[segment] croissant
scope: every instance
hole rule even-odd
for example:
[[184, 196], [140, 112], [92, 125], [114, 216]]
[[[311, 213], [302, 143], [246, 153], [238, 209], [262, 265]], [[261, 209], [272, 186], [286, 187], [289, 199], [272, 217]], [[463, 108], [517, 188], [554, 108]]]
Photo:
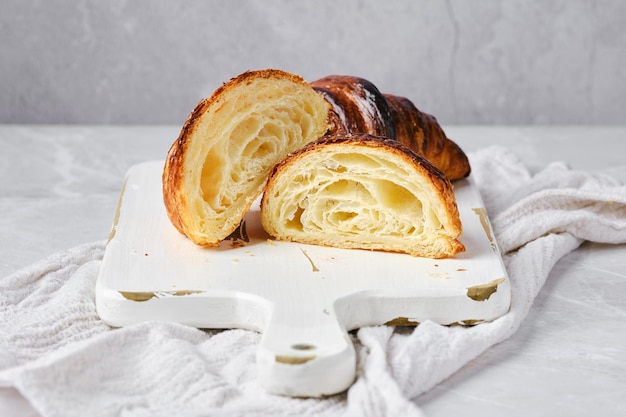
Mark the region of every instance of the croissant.
[[448, 138], [434, 116], [421, 112], [408, 98], [386, 94], [382, 94], [374, 84], [360, 77], [340, 75], [330, 75], [310, 83], [312, 87], [324, 97], [331, 107], [329, 122], [331, 126], [330, 133], [363, 133], [395, 139], [405, 144], [416, 153], [426, 158], [438, 168], [451, 180], [467, 177], [471, 169], [467, 156], [455, 142]]
[[162, 177], [163, 195], [167, 215], [176, 228], [198, 245], [215, 246], [235, 230], [253, 202], [262, 192], [271, 169], [289, 153], [324, 135], [329, 128], [327, 120], [329, 109], [325, 100], [301, 77], [279, 70], [270, 69], [246, 72], [224, 84], [209, 97], [198, 104], [185, 122], [179, 136], [171, 146], [166, 159]]
[[263, 228], [276, 239], [343, 248], [355, 248], [407, 253], [416, 256], [435, 258], [450, 257], [466, 249], [458, 239], [462, 232], [458, 209], [450, 180], [426, 159], [396, 140], [365, 134], [339, 134], [326, 136], [289, 155], [272, 170], [261, 203], [260, 217]]

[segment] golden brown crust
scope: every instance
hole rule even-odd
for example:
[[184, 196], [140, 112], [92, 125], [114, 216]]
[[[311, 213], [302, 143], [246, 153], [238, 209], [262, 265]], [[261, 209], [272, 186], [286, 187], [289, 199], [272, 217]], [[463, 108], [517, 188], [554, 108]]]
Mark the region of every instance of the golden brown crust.
[[[464, 245], [457, 239], [462, 233], [462, 226], [456, 201], [451, 182], [443, 173], [428, 160], [414, 152], [401, 142], [392, 139], [365, 134], [332, 134], [309, 144], [288, 156], [275, 166], [269, 178], [261, 204], [261, 221], [266, 231], [278, 239], [345, 248], [356, 248], [408, 253], [415, 256], [423, 256], [437, 258], [449, 257], [465, 250]], [[424, 207], [435, 205], [438, 219], [441, 223], [441, 228], [435, 228], [419, 237], [410, 235], [393, 237], [393, 242], [382, 243], [375, 241], [380, 237], [372, 235], [373, 241], [351, 240], [352, 236], [336, 236], [333, 230], [323, 230], [317, 236], [304, 226], [302, 231], [290, 232], [287, 227], [283, 229], [276, 213], [277, 208], [282, 208], [298, 199], [285, 196], [285, 192], [298, 186], [291, 176], [296, 172], [306, 171], [308, 175], [315, 175], [312, 168], [319, 169], [329, 160], [324, 158], [317, 160], [311, 157], [324, 152], [332, 158], [334, 148], [337, 153], [346, 152], [356, 155], [379, 156], [392, 162], [389, 166], [408, 166], [412, 181], [419, 181], [430, 201], [424, 202]], [[321, 181], [344, 183], [349, 180], [349, 166], [340, 169], [332, 168], [328, 171], [321, 169], [319, 180], [311, 179], [313, 192], [304, 199], [301, 208], [306, 211], [313, 204], [311, 199], [318, 198]], [[329, 180], [329, 171], [343, 172], [335, 180]], [[386, 177], [379, 184], [388, 183], [394, 180]], [[395, 177], [400, 185], [407, 178]], [[289, 184], [289, 190], [281, 188], [281, 184]], [[432, 239], [432, 242], [424, 242], [419, 239]], [[313, 167], [312, 162], [322, 162]], [[375, 177], [379, 174], [371, 174]]]
[[435, 117], [417, 109], [411, 101], [405, 97], [384, 94], [391, 111], [392, 118], [395, 128], [395, 138], [419, 154], [425, 157], [441, 170], [452, 180], [463, 178], [469, 176], [471, 169], [468, 158], [464, 152], [455, 142], [448, 138]]
[[467, 156], [457, 144], [448, 138], [434, 116], [420, 111], [408, 98], [381, 93], [371, 82], [359, 77], [342, 75], [331, 75], [310, 83], [331, 105], [331, 133], [366, 133], [378, 136], [383, 136], [400, 141], [417, 153], [428, 159], [444, 173], [451, 180], [467, 177], [470, 173], [470, 166]]
[[390, 110], [385, 98], [375, 85], [367, 80], [355, 76], [337, 75], [330, 75], [310, 83], [312, 87], [328, 101], [332, 110], [333, 125], [331, 131], [333, 133], [367, 133], [373, 135], [394, 138], [393, 125], [389, 123], [391, 116]]

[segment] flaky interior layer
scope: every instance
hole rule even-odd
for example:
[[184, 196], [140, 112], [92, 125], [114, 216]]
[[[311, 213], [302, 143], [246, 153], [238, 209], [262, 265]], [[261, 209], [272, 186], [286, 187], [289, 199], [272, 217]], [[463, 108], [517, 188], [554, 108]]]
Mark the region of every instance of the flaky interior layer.
[[192, 190], [189, 194], [198, 196], [191, 208], [195, 215], [200, 229], [231, 228], [238, 220], [256, 197], [261, 193], [271, 168], [287, 154], [322, 136], [327, 128], [326, 124], [327, 106], [313, 91], [279, 81], [269, 84], [266, 79], [240, 89], [226, 96], [220, 106], [210, 112], [199, 126], [197, 134], [205, 138], [193, 144], [196, 148], [188, 153], [194, 160], [191, 165], [199, 167], [195, 177], [191, 174], [186, 185]]
[[270, 223], [268, 232], [276, 236], [299, 241], [345, 247], [359, 247], [410, 252], [416, 247], [446, 245], [445, 240], [456, 235], [456, 231], [451, 232], [444, 229], [446, 212], [440, 196], [425, 176], [417, 174], [415, 168], [410, 164], [366, 147], [346, 148], [331, 152], [319, 152], [307, 155], [282, 171], [264, 197], [263, 217], [264, 225]]

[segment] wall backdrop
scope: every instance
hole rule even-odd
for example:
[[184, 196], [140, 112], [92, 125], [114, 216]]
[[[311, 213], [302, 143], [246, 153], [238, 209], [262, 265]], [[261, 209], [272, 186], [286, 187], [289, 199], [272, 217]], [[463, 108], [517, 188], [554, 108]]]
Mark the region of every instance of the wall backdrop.
[[307, 0], [167, 0], [3, 0], [0, 16], [0, 123], [182, 124], [197, 102], [225, 81], [246, 70], [273, 67], [297, 73], [309, 81], [330, 74], [359, 75], [375, 83], [384, 92], [407, 96], [421, 109], [435, 115], [444, 124], [626, 124], [626, 1], [620, 0]]

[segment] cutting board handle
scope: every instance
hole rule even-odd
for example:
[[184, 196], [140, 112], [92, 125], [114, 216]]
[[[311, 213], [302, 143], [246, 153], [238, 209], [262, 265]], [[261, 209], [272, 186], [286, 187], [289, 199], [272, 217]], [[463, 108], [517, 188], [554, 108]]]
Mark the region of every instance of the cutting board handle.
[[257, 355], [257, 369], [259, 382], [269, 393], [298, 397], [317, 397], [334, 394], [344, 391], [353, 383], [356, 373], [356, 356], [353, 344], [345, 328], [339, 321], [333, 311], [317, 312], [300, 305], [296, 308], [288, 308], [274, 307], [268, 324], [263, 331]]

